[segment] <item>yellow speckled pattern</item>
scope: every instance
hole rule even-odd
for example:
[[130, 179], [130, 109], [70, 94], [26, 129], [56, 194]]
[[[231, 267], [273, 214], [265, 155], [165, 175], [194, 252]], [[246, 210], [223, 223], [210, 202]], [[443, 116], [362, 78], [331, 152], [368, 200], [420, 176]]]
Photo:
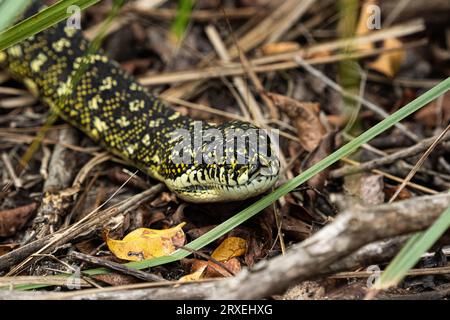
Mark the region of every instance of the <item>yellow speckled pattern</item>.
[[[165, 182], [170, 189], [189, 201], [201, 202], [242, 199], [263, 192], [275, 182], [278, 171], [278, 163], [272, 163], [277, 172], [268, 181], [260, 179], [257, 187], [239, 191], [243, 172], [250, 170], [255, 171], [249, 165], [221, 164], [177, 164], [170, 160], [175, 142], [171, 133], [182, 128], [192, 131], [194, 120], [181, 115], [165, 105], [121, 69], [119, 65], [102, 53], [87, 54], [88, 43], [79, 31], [66, 27], [64, 22], [60, 24], [0, 53], [0, 65], [8, 70], [12, 76], [21, 81], [35, 94], [59, 113], [61, 117], [81, 130], [91, 138], [115, 154], [120, 156], [153, 177]], [[203, 129], [214, 127], [223, 132], [233, 127], [252, 128], [250, 124], [238, 122], [215, 126], [203, 123]], [[75, 75], [79, 76], [77, 83], [73, 83]], [[241, 184], [245, 185], [249, 176], [247, 172], [247, 179]], [[76, 72], [82, 67], [82, 72]]]

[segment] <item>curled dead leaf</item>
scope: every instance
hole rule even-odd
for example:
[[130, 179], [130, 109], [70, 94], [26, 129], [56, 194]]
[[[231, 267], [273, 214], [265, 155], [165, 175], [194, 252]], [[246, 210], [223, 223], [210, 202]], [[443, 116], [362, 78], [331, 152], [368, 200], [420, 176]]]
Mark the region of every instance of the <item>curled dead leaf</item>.
[[[307, 156], [305, 160], [302, 164], [302, 170], [306, 170], [326, 157], [331, 154], [335, 147], [335, 132], [330, 132], [323, 136], [317, 147]], [[319, 190], [323, 188], [328, 177], [329, 172], [330, 168], [323, 170], [308, 181], [307, 184]], [[308, 194], [314, 194], [314, 192], [310, 193]]]
[[211, 256], [211, 257], [220, 262], [223, 262], [242, 255], [246, 252], [247, 248], [247, 244], [246, 240], [238, 237], [228, 237], [215, 249]]
[[302, 102], [286, 97], [286, 96], [270, 93], [269, 97], [273, 100], [274, 104], [287, 114], [287, 115], [293, 119], [293, 122], [298, 131], [298, 136], [301, 145], [306, 151], [310, 152], [317, 147], [327, 132], [319, 117], [320, 107], [319, 103], [312, 103]]
[[383, 48], [391, 51], [381, 54], [374, 62], [367, 64], [370, 68], [379, 72], [389, 77], [394, 77], [401, 65], [404, 61], [406, 57], [406, 53], [402, 47], [402, 42], [395, 38], [389, 38], [383, 41]]
[[186, 239], [182, 228], [186, 223], [182, 223], [172, 228], [161, 230], [142, 228], [137, 229], [128, 234], [121, 240], [116, 240], [109, 238], [108, 234], [106, 234], [106, 242], [110, 251], [117, 257], [124, 260], [135, 261], [140, 261], [146, 259], [168, 255], [175, 251], [178, 247], [184, 245]]
[[37, 203], [33, 203], [12, 209], [0, 211], [0, 237], [7, 237], [13, 235], [24, 226], [37, 209], [38, 205]]
[[[220, 265], [217, 264], [210, 261], [208, 261], [207, 267], [205, 271], [204, 278], [230, 277], [238, 273], [241, 269], [241, 265], [240, 261], [236, 258], [232, 258], [232, 259], [222, 263], [226, 268], [226, 269]], [[232, 273], [228, 272], [231, 271]]]

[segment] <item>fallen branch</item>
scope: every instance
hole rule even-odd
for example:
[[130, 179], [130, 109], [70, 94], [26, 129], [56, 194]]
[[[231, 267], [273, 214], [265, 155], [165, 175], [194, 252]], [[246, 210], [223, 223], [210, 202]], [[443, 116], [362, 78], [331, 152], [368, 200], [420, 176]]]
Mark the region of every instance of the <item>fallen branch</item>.
[[190, 299], [206, 299], [217, 287], [221, 280], [207, 280], [188, 283], [179, 282], [140, 284], [106, 288], [98, 289], [91, 289], [69, 292], [52, 293], [44, 292], [4, 291], [0, 290], [0, 300], [33, 300], [37, 299], [42, 300], [76, 300], [80, 299], [87, 300], [146, 300], [164, 300], [169, 299], [173, 300]]
[[362, 247], [355, 252], [342, 259], [335, 262], [325, 269], [320, 275], [321, 276], [333, 274], [340, 272], [362, 268], [386, 262], [393, 258], [400, 250], [409, 238], [409, 236], [401, 236], [379, 241], [368, 244]]
[[132, 276], [138, 279], [150, 282], [161, 281], [166, 281], [159, 276], [139, 270], [130, 268], [122, 264], [104, 259], [103, 259], [78, 252], [73, 251], [75, 252], [71, 252], [70, 256], [83, 261], [93, 264], [97, 266], [104, 267], [128, 275]]
[[308, 279], [326, 269], [329, 265], [365, 245], [374, 241], [422, 230], [432, 224], [450, 204], [450, 192], [433, 196], [425, 196], [399, 202], [368, 208], [356, 207], [348, 210], [337, 216], [334, 221], [306, 240], [291, 247], [285, 255], [276, 257], [268, 261], [261, 261], [251, 270], [244, 270], [234, 278], [226, 279], [211, 299], [252, 299], [264, 297], [281, 292], [294, 283]]

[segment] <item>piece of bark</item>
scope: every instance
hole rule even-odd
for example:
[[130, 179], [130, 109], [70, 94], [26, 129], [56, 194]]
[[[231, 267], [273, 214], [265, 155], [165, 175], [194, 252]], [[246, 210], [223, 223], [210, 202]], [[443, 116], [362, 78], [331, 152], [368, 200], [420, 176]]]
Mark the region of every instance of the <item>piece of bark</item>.
[[44, 196], [33, 223], [33, 228], [36, 232], [37, 238], [41, 238], [50, 233], [61, 224], [62, 218], [65, 214], [72, 200], [74, 192], [67, 192], [66, 189], [70, 187], [74, 178], [78, 164], [75, 152], [65, 147], [64, 145], [78, 145], [79, 139], [79, 132], [73, 128], [66, 128], [59, 132], [59, 144], [56, 145], [50, 160], [49, 167], [48, 177], [45, 181], [43, 189]]

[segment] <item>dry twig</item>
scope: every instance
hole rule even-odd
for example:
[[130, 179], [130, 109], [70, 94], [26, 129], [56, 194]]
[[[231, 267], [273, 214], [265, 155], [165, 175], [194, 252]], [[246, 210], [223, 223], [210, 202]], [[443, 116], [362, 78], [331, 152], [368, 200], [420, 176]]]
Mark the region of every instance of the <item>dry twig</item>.
[[[393, 163], [398, 160], [403, 159], [414, 156], [426, 150], [437, 138], [437, 136], [425, 139], [412, 146], [383, 157], [363, 163], [357, 166], [345, 167], [334, 170], [330, 173], [330, 178], [337, 178], [362, 172], [372, 170], [379, 167]], [[450, 134], [447, 133], [440, 141], [443, 142], [450, 140]]]

